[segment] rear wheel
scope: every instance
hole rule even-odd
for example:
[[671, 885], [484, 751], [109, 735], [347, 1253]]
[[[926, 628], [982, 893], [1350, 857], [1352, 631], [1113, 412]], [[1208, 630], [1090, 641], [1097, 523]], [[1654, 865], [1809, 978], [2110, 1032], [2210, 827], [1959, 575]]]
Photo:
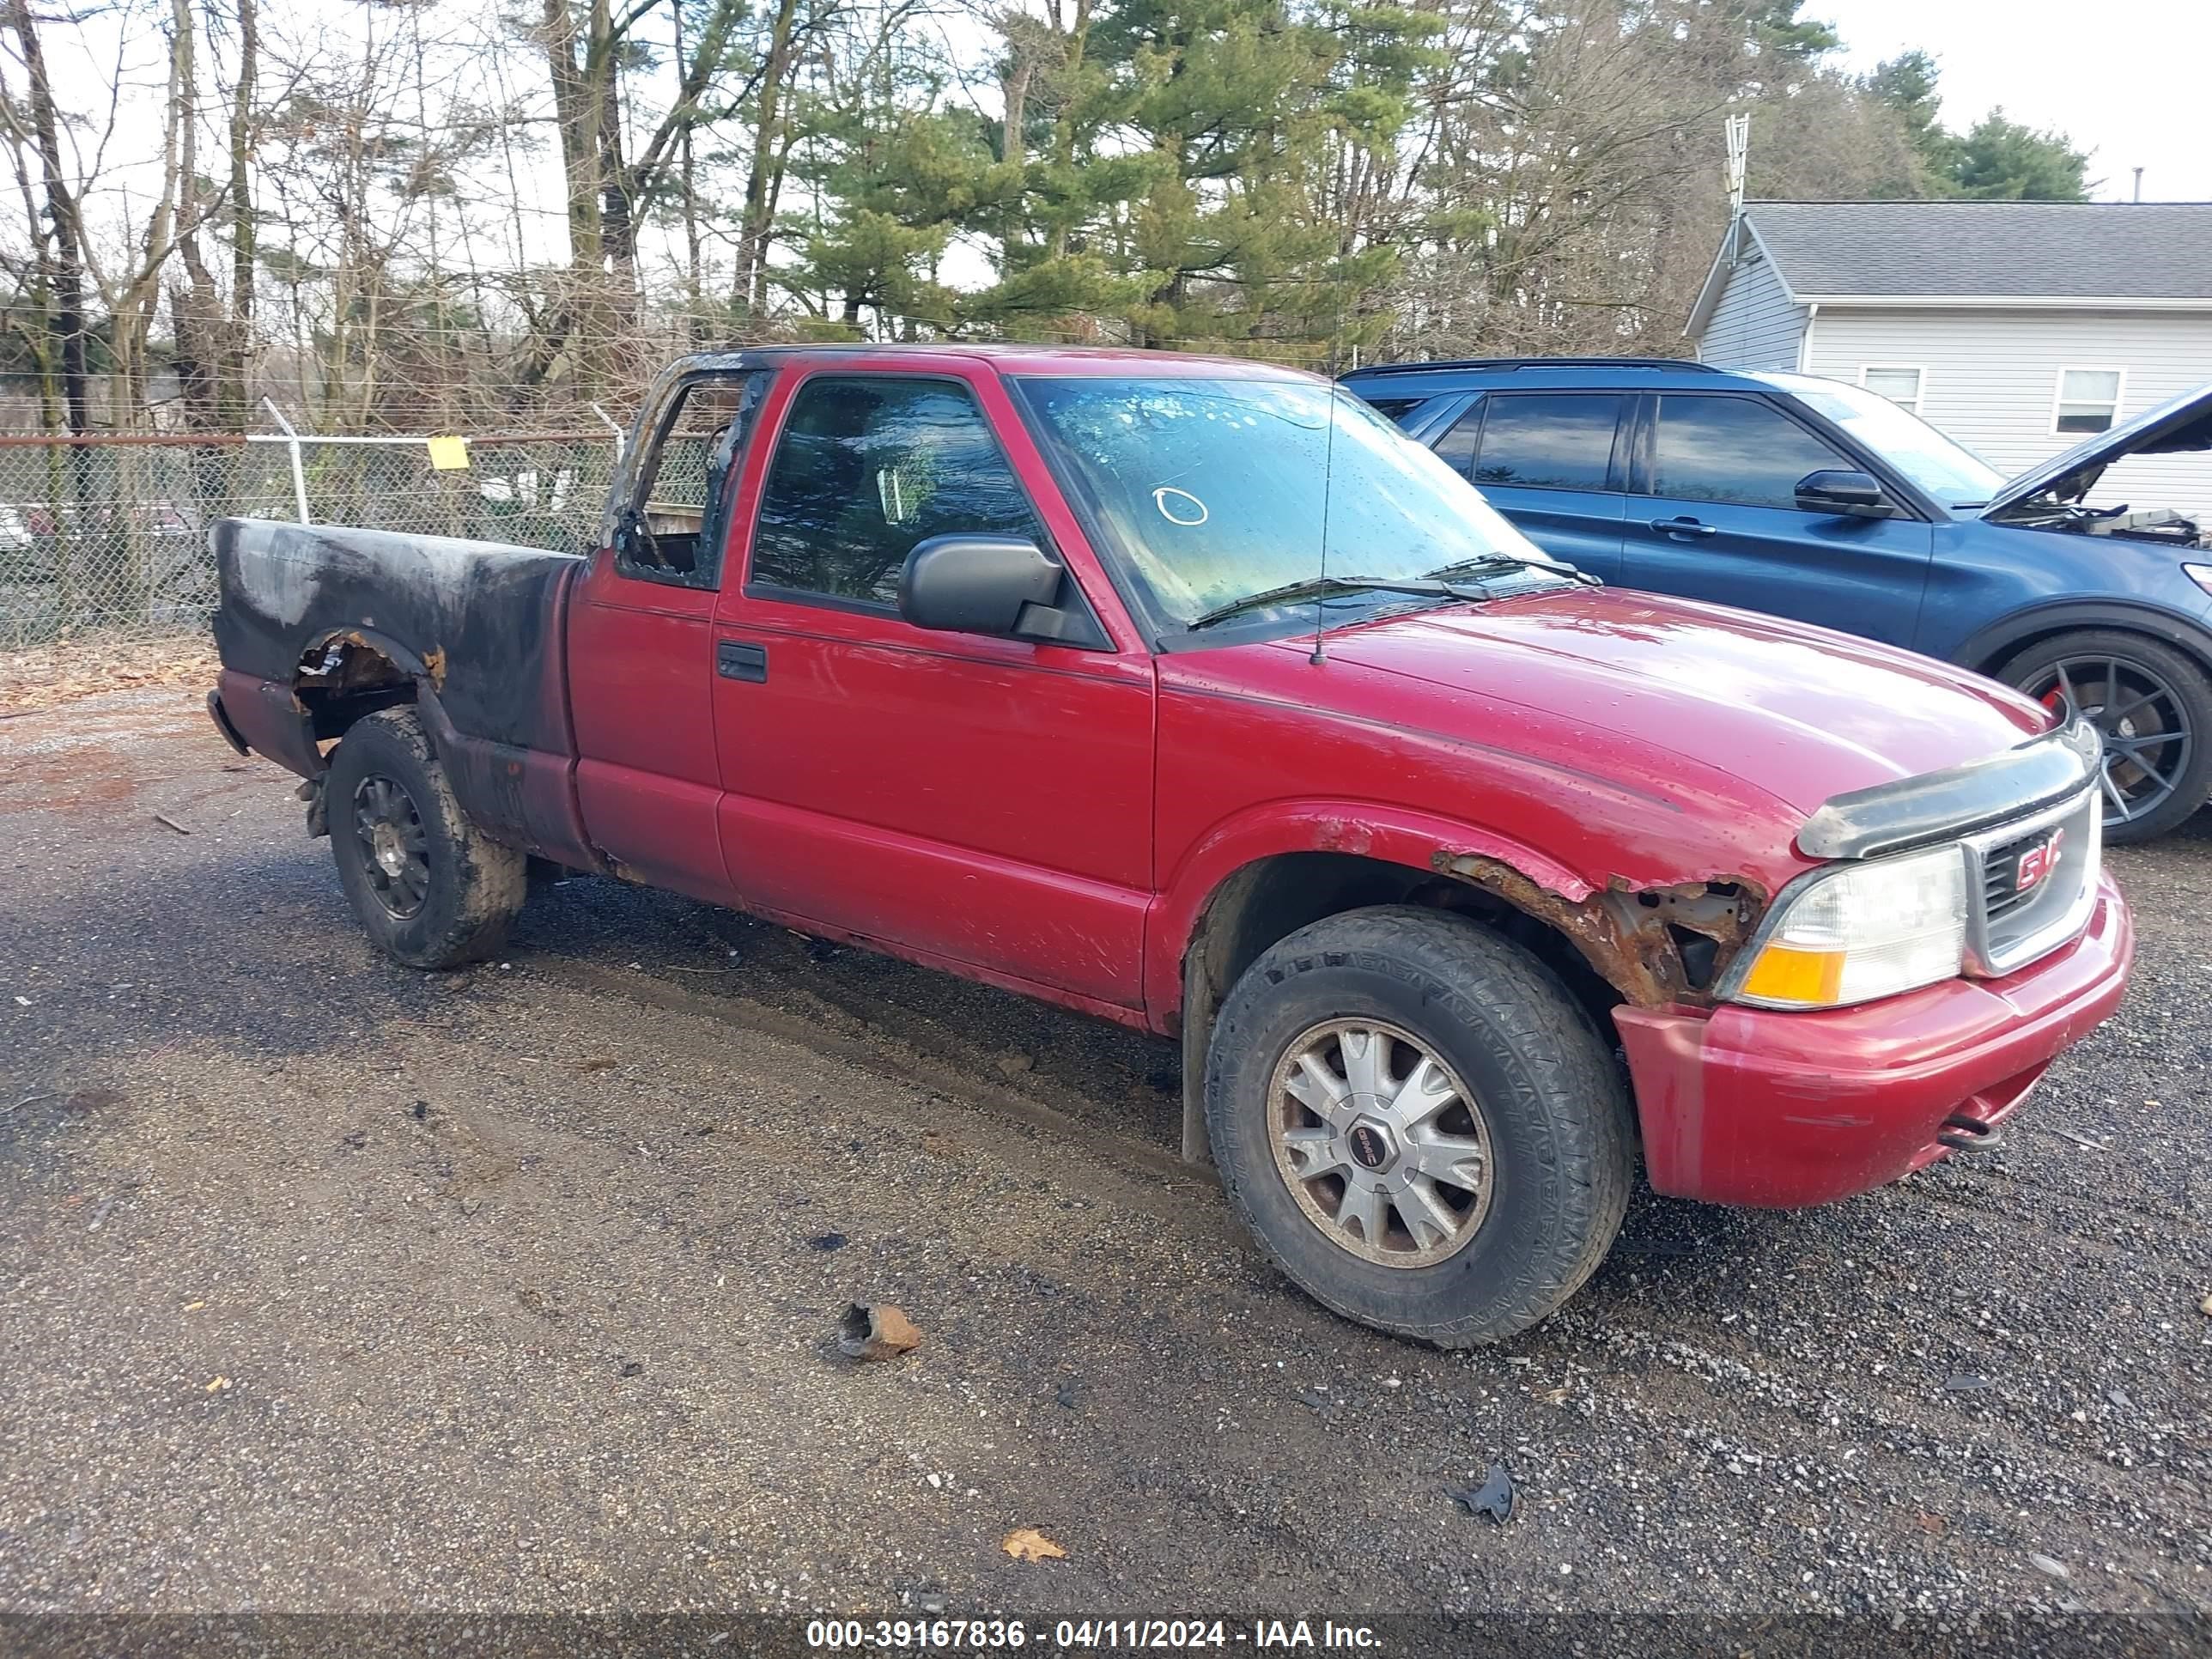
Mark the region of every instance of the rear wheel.
[[368, 716], [349, 729], [336, 750], [325, 782], [325, 799], [334, 858], [347, 896], [367, 933], [388, 954], [405, 965], [424, 969], [452, 968], [480, 959], [497, 948], [527, 894], [527, 855], [490, 840], [461, 811], [427, 735], [411, 708], [392, 708]]
[[2084, 630], [2045, 640], [2006, 662], [1998, 675], [2056, 712], [2077, 711], [2098, 727], [2104, 739], [2105, 836], [2112, 842], [2139, 842], [2168, 833], [2194, 815], [2212, 791], [2212, 681], [2191, 658], [2155, 641], [2116, 630]]
[[1499, 1340], [1536, 1322], [1569, 1298], [1601, 1261], [1623, 1218], [1633, 1168], [1632, 1119], [1622, 1079], [1587, 1013], [1545, 966], [1518, 946], [1462, 918], [1416, 907], [1382, 907], [1330, 917], [1285, 939], [1252, 964], [1224, 1004], [1209, 1048], [1206, 1098], [1212, 1146], [1229, 1194], [1275, 1262], [1301, 1288], [1338, 1313], [1388, 1331], [1454, 1347]]

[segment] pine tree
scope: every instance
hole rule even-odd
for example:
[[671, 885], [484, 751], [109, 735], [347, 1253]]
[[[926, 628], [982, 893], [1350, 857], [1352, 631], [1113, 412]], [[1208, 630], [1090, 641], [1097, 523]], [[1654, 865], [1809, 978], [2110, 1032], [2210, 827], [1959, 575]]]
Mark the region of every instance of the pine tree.
[[1976, 198], [2075, 202], [2087, 201], [2087, 155], [2073, 149], [2066, 136], [2054, 131], [2037, 131], [2007, 119], [2001, 107], [1993, 110], [1960, 141], [1951, 177], [1960, 194]]

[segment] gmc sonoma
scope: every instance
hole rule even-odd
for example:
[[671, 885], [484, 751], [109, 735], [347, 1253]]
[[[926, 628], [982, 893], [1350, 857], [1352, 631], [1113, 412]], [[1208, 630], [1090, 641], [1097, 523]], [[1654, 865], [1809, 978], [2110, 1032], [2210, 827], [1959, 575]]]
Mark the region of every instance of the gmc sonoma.
[[2054, 1059], [2118, 1004], [2131, 949], [2129, 915], [2100, 864], [2096, 732], [1968, 672], [1810, 626], [1600, 586], [1527, 542], [1436, 457], [1322, 379], [1260, 364], [1115, 351], [850, 347], [757, 349], [685, 358], [660, 379], [638, 420], [591, 555], [234, 519], [216, 527], [222, 672], [210, 709], [228, 740], [291, 769], [360, 921], [399, 963], [446, 969], [490, 951], [546, 864], [662, 886], [1182, 1040], [1186, 1156], [1214, 1161], [1230, 1197], [1282, 1271], [1331, 1309], [1389, 1331], [1451, 1346], [1504, 1338], [1557, 1309], [1606, 1255], [1639, 1160], [1660, 1194], [1777, 1207], [1838, 1200], [1994, 1139]]

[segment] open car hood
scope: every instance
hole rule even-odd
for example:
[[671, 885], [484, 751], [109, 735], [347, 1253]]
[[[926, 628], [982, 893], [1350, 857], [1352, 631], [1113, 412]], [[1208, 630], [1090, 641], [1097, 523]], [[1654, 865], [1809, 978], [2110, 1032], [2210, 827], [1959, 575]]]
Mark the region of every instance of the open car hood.
[[2212, 384], [2208, 384], [2079, 443], [2008, 480], [1983, 510], [1984, 518], [1997, 518], [2005, 509], [2039, 495], [2063, 505], [2084, 497], [2108, 466], [2130, 455], [2212, 450]]

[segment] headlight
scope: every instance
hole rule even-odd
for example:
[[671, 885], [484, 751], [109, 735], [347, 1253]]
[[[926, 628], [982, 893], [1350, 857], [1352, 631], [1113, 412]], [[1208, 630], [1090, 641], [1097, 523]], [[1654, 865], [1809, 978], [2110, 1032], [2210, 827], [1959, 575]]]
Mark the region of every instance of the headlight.
[[1762, 930], [1757, 950], [1725, 994], [1735, 1000], [1790, 1009], [1837, 1007], [1885, 997], [1955, 976], [1961, 971], [1966, 922], [1966, 864], [1962, 848], [1951, 844], [1931, 851], [1863, 863], [1844, 864], [1786, 890], [1778, 912]]

